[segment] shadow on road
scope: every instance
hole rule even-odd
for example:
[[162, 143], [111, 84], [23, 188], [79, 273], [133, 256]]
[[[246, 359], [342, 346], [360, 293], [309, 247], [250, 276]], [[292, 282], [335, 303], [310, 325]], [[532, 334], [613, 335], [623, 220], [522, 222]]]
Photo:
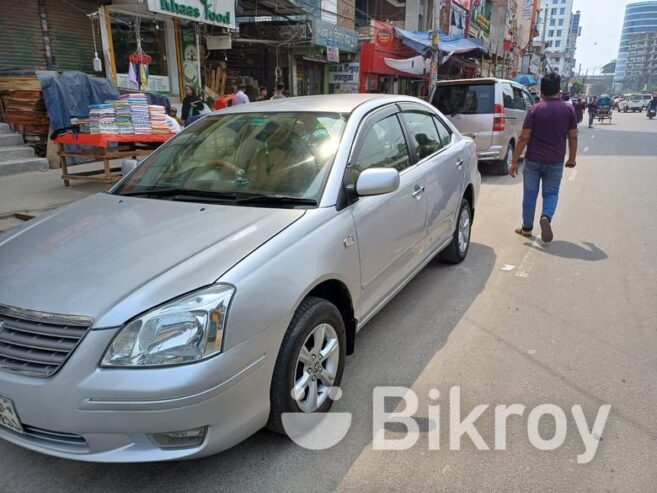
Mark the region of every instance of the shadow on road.
[[432, 262], [412, 281], [357, 335], [355, 354], [347, 359], [342, 385], [343, 397], [334, 406], [335, 411], [352, 413], [352, 427], [344, 440], [333, 448], [323, 451], [311, 451], [303, 449], [284, 437], [262, 430], [237, 446], [220, 454], [202, 459], [182, 462], [146, 464], [90, 464], [50, 458], [0, 441], [0, 491], [64, 491], [68, 492], [109, 491], [123, 492], [132, 490], [213, 492], [218, 491], [286, 491], [331, 491], [336, 489], [355, 461], [372, 440], [372, 390], [379, 385], [411, 386], [436, 354], [443, 348], [454, 329], [483, 290], [494, 268], [496, 257], [494, 250], [486, 245], [472, 243], [467, 260], [456, 266], [449, 266], [436, 261]]
[[607, 254], [602, 250], [592, 243], [588, 242], [583, 242], [586, 248], [574, 243], [560, 240], [556, 240], [548, 244], [541, 243], [539, 247], [532, 244], [526, 243], [526, 245], [530, 246], [536, 250], [551, 255], [559, 257], [594, 262], [608, 259]]

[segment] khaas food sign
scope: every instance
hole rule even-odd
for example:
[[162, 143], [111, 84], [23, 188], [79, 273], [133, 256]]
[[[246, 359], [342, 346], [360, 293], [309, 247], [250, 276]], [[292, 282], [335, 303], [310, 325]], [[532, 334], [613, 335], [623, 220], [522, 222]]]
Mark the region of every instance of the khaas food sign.
[[231, 28], [236, 28], [235, 19], [234, 0], [148, 0], [148, 7], [150, 11], [183, 18], [199, 22]]

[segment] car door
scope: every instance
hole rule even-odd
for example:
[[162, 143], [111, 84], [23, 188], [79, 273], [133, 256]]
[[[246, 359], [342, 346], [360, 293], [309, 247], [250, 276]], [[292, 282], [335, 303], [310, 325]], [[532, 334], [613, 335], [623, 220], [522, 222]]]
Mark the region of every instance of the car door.
[[513, 107], [512, 109], [515, 119], [513, 120], [514, 136], [516, 144], [521, 133], [527, 109], [524, 97], [523, 87], [512, 85], [513, 97]]
[[360, 173], [367, 168], [380, 167], [395, 167], [400, 173], [400, 187], [394, 192], [378, 196], [360, 197], [350, 206], [355, 223], [360, 262], [362, 314], [364, 318], [375, 308], [421, 263], [426, 246], [426, 225], [427, 203], [423, 174], [418, 165], [412, 163], [407, 140], [395, 106], [378, 112], [369, 118], [361, 125], [346, 172], [345, 181], [348, 186], [355, 186]]
[[462, 155], [464, 150], [464, 142], [453, 142], [451, 129], [440, 118], [419, 105], [402, 105], [402, 119], [408, 131], [413, 153], [422, 174], [426, 189], [427, 207], [427, 233], [428, 253], [433, 252], [449, 240], [453, 233], [464, 182], [464, 160]]

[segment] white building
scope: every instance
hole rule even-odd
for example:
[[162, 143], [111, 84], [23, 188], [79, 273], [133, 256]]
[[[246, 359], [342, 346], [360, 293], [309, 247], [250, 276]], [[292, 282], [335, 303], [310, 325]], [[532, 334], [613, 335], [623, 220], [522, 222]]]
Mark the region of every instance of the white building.
[[569, 77], [573, 75], [575, 64], [576, 39], [579, 35], [579, 13], [573, 14], [573, 0], [541, 0], [541, 18], [538, 24], [539, 30], [539, 35], [536, 39], [546, 42], [544, 50], [549, 68], [563, 76]]

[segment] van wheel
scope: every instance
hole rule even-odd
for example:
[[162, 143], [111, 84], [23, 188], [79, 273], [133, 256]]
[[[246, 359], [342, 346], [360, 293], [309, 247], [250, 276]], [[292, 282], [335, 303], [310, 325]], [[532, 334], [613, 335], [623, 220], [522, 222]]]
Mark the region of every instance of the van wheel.
[[277, 358], [272, 379], [270, 394], [271, 407], [268, 428], [277, 433], [286, 434], [283, 423], [283, 413], [323, 413], [329, 410], [333, 402], [331, 389], [340, 385], [346, 356], [346, 331], [342, 317], [336, 306], [324, 299], [310, 296], [303, 301], [297, 309], [285, 335]]
[[463, 261], [466, 257], [469, 250], [471, 233], [472, 219], [472, 214], [470, 205], [467, 199], [463, 198], [461, 204], [456, 226], [451, 243], [439, 254], [441, 260], [453, 264], [457, 264]]
[[512, 165], [514, 148], [512, 144], [509, 144], [504, 159], [495, 162], [495, 168], [496, 174], [501, 175], [508, 175], [510, 166]]

